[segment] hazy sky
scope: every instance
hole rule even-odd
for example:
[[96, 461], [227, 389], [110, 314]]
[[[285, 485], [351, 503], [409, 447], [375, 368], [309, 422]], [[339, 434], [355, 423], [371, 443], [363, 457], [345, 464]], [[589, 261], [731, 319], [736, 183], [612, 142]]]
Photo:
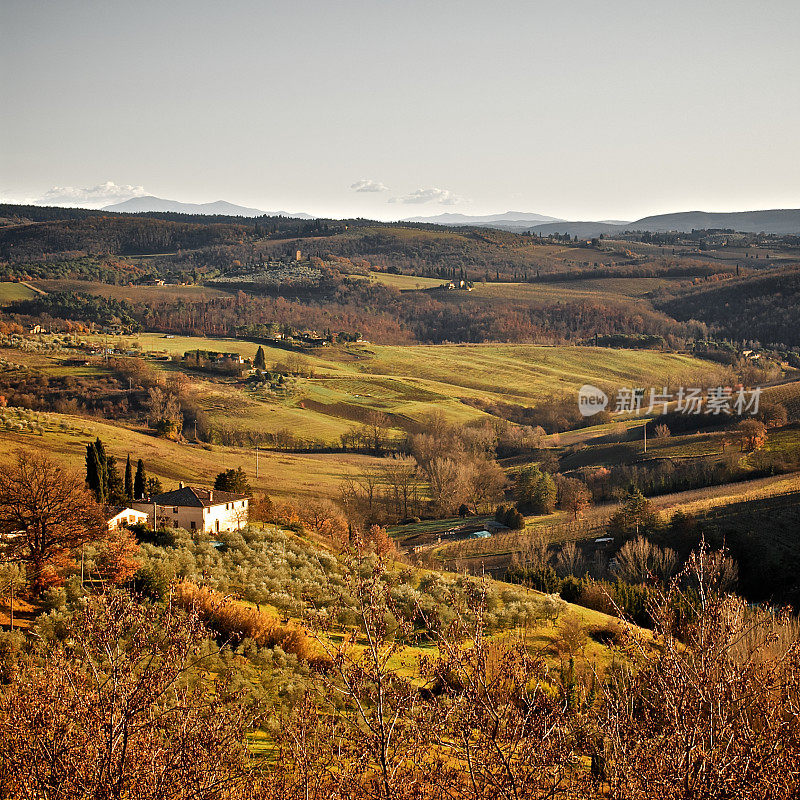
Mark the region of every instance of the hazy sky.
[[321, 215], [395, 218], [452, 211], [478, 214], [520, 209], [573, 219], [631, 219], [663, 211], [800, 207], [800, 4], [799, 0], [709, 1], [651, 0], [483, 0], [405, 0], [177, 1], [0, 0], [0, 199], [98, 205], [144, 193], [195, 203], [223, 199], [268, 210], [304, 211]]

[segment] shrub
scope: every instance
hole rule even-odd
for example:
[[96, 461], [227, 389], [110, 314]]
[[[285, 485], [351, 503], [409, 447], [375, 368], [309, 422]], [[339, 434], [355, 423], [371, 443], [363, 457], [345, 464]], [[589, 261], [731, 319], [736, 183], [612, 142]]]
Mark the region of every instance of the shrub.
[[284, 652], [290, 652], [307, 661], [317, 654], [316, 643], [295, 625], [280, 623], [276, 616], [249, 607], [229, 599], [215, 591], [184, 580], [176, 585], [173, 596], [175, 602], [184, 608], [192, 610], [220, 637], [237, 645], [246, 639], [251, 639], [257, 646], [273, 648], [280, 646]]

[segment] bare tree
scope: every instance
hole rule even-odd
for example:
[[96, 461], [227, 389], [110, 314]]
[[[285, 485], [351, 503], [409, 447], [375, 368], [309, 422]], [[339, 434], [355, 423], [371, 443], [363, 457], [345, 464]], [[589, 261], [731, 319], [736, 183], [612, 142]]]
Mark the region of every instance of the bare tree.
[[17, 678], [0, 696], [0, 771], [3, 787], [13, 787], [17, 793], [2, 796], [64, 800], [75, 798], [161, 798], [168, 800], [196, 797], [223, 800], [234, 797], [250, 776], [250, 763], [244, 740], [249, 717], [220, 680], [211, 693], [202, 683], [187, 688], [185, 677], [196, 668], [206, 634], [196, 617], [186, 618], [169, 604], [165, 607], [141, 605], [122, 593], [107, 597], [93, 597], [74, 619], [64, 621], [66, 635], [21, 664]]
[[[384, 568], [380, 560], [372, 561], [357, 552], [349, 563], [347, 592], [355, 601], [355, 613], [358, 623], [341, 643], [335, 643], [324, 628], [317, 631], [317, 639], [330, 664], [329, 669], [320, 674], [320, 699], [326, 712], [337, 716], [347, 734], [338, 737], [338, 781], [343, 797], [367, 796], [388, 800], [406, 796], [402, 789], [422, 752], [417, 749], [419, 742], [413, 721], [421, 695], [411, 681], [400, 674], [396, 657], [403, 648], [401, 641], [411, 628], [399, 615], [393, 614]], [[347, 713], [340, 714], [343, 703]], [[374, 771], [374, 780], [368, 776]]]
[[610, 784], [609, 796], [638, 800], [671, 800], [675, 798], [743, 799], [796, 797], [800, 788], [800, 654], [795, 623], [784, 617], [749, 607], [745, 601], [721, 592], [720, 560], [703, 548], [693, 556], [683, 582], [692, 588], [686, 592], [678, 582], [657, 596], [650, 609], [659, 645], [655, 651], [640, 637], [633, 636], [626, 649], [640, 660], [639, 669], [614, 669], [603, 687], [603, 711], [598, 720], [603, 743], [602, 774]]
[[431, 752], [440, 754], [440, 770], [432, 778], [442, 796], [481, 799], [489, 797], [513, 800], [578, 796], [570, 793], [580, 782], [576, 769], [577, 762], [571, 744], [565, 704], [546, 689], [547, 668], [543, 660], [534, 655], [522, 637], [503, 637], [495, 641], [484, 636], [484, 596], [476, 594], [463, 609], [454, 598], [455, 620], [447, 627], [435, 626], [439, 657], [424, 664], [435, 704], [427, 734], [432, 740]]
[[629, 583], [645, 583], [656, 577], [663, 581], [669, 580], [677, 569], [677, 554], [669, 548], [663, 549], [653, 544], [647, 539], [643, 537], [638, 537], [625, 543], [615, 556], [614, 573], [623, 580]]
[[556, 558], [556, 563], [555, 567], [557, 574], [561, 577], [573, 576], [580, 577], [584, 575], [587, 568], [585, 558], [575, 542], [569, 541], [562, 546]]
[[487, 511], [496, 505], [504, 496], [504, 491], [507, 483], [507, 479], [504, 471], [496, 461], [490, 460], [485, 457], [481, 457], [474, 462], [471, 478], [470, 485], [472, 503], [478, 513]]
[[374, 410], [368, 413], [365, 422], [365, 426], [367, 433], [370, 448], [374, 453], [378, 454], [382, 453], [386, 445], [387, 439], [387, 433], [390, 426], [389, 418], [385, 413]]
[[548, 545], [540, 531], [536, 530], [530, 534], [521, 534], [519, 539], [520, 545], [519, 557], [522, 566], [532, 570], [537, 570], [546, 566], [548, 562]]
[[395, 515], [398, 519], [407, 518], [413, 514], [417, 514], [419, 508], [420, 490], [416, 467], [410, 459], [403, 459], [397, 462], [386, 465], [383, 469], [383, 474], [389, 501]]

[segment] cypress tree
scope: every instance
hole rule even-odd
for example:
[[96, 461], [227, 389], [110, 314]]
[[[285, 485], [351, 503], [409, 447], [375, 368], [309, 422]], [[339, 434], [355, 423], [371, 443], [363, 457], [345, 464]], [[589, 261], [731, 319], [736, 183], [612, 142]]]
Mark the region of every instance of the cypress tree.
[[124, 497], [127, 502], [133, 499], [133, 474], [130, 454], [128, 454], [126, 462], [124, 482]]
[[107, 486], [106, 495], [108, 502], [112, 505], [121, 505], [124, 501], [124, 486], [123, 481], [116, 466], [115, 458], [109, 454], [106, 461], [106, 466]]
[[141, 500], [145, 497], [146, 485], [146, 478], [143, 461], [140, 458], [137, 463], [137, 467], [133, 487], [133, 495], [136, 500]]
[[105, 501], [105, 484], [103, 474], [103, 469], [95, 442], [87, 444], [86, 465], [86, 482], [89, 488], [93, 493], [97, 502], [102, 503]]
[[259, 345], [253, 364], [254, 368], [263, 371], [266, 369], [265, 353], [263, 347]]
[[99, 437], [95, 441], [95, 448], [97, 455], [97, 459], [99, 467], [99, 475], [102, 488], [102, 494], [104, 499], [108, 497], [108, 491], [109, 485], [107, 459], [103, 443]]

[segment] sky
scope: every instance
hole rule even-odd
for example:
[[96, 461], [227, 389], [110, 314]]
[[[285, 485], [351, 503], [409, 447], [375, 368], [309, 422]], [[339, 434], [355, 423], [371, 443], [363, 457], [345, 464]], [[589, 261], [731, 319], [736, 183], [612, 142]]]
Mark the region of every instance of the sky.
[[795, 0], [692, 0], [556, 0], [327, 0], [247, 1], [0, 0], [0, 200], [97, 207], [143, 193], [188, 202], [228, 201], [269, 211], [306, 212], [321, 216], [391, 219], [448, 212], [479, 214], [524, 210], [569, 219], [636, 219], [649, 214], [698, 209], [713, 211], [800, 207], [800, 4]]

